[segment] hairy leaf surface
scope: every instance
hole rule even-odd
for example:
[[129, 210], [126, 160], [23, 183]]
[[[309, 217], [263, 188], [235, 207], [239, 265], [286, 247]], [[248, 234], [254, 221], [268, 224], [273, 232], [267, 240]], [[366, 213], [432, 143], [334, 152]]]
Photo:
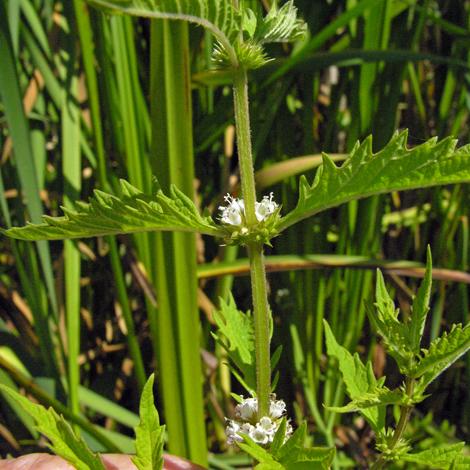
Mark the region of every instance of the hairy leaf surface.
[[[353, 355], [345, 348], [338, 344], [327, 322], [324, 320], [326, 342], [328, 355], [338, 358], [339, 367], [349, 396], [352, 399], [359, 397], [365, 392], [372, 392], [378, 388], [382, 387], [385, 377], [378, 380], [374, 376], [371, 362], [364, 366], [357, 353]], [[382, 432], [385, 425], [385, 407], [374, 407], [361, 410], [361, 413], [367, 420], [376, 433]]]
[[371, 323], [381, 336], [383, 344], [386, 346], [388, 352], [396, 361], [402, 373], [406, 373], [411, 364], [411, 360], [413, 356], [409, 346], [409, 328], [398, 320], [399, 310], [395, 308], [395, 305], [386, 288], [383, 276], [379, 269], [377, 271], [376, 296], [376, 302], [373, 306], [365, 299], [366, 312]]
[[234, 8], [231, 0], [115, 0], [88, 0], [89, 3], [103, 9], [111, 13], [123, 13], [138, 16], [158, 18], [180, 19], [196, 23], [209, 29], [214, 33], [219, 40], [225, 37], [232, 44], [235, 40], [241, 27], [241, 14]]
[[58, 415], [53, 408], [47, 409], [41, 405], [32, 402], [25, 397], [7, 387], [0, 384], [0, 388], [13, 397], [22, 407], [27, 412], [35, 419], [38, 425], [35, 428], [51, 441], [46, 445], [55, 453], [67, 461], [78, 470], [107, 470], [101, 460], [100, 456], [91, 452], [83, 439], [77, 439], [70, 426], [63, 417]]
[[279, 221], [279, 225], [275, 227], [279, 232], [299, 221], [331, 207], [339, 205], [348, 201], [388, 192], [445, 184], [470, 181], [470, 154], [466, 150], [454, 152], [456, 141], [451, 138], [447, 138], [438, 143], [436, 137], [423, 144], [407, 150], [407, 130], [400, 134], [396, 133], [384, 149], [375, 154], [372, 151], [372, 137], [370, 136], [361, 144], [356, 145], [342, 166], [338, 168], [327, 155], [323, 153], [323, 163], [318, 169], [312, 185], [308, 184], [305, 177], [300, 178], [299, 200], [295, 209]]
[[11, 237], [24, 240], [84, 238], [88, 237], [147, 231], [168, 230], [198, 232], [223, 237], [224, 233], [212, 220], [210, 216], [201, 217], [192, 201], [174, 186], [171, 189], [171, 197], [166, 196], [156, 187], [156, 196], [147, 195], [125, 181], [121, 180], [122, 199], [97, 190], [94, 191], [95, 198], [90, 198], [90, 204], [76, 203], [77, 212], [62, 208], [65, 213], [65, 217], [55, 217], [43, 216], [45, 223], [39, 225], [29, 224], [24, 227], [2, 230], [5, 234]]
[[460, 324], [454, 326], [449, 334], [445, 333], [430, 345], [430, 349], [422, 351], [422, 357], [418, 364], [408, 373], [409, 377], [414, 378], [420, 378], [417, 389], [422, 393], [427, 385], [430, 383], [446, 369], [470, 349], [470, 325], [462, 328]]
[[256, 391], [257, 387], [256, 382], [256, 366], [254, 324], [253, 317], [250, 312], [244, 313], [238, 310], [231, 293], [228, 304], [221, 299], [221, 315], [214, 311], [214, 319], [219, 329], [218, 334], [222, 333], [229, 341], [228, 345], [216, 334], [212, 334], [218, 343], [227, 351], [231, 358], [243, 375], [241, 378], [235, 369], [231, 368], [234, 373], [247, 390], [249, 392]]
[[304, 38], [307, 30], [307, 25], [301, 20], [297, 18], [297, 8], [294, 6], [293, 1], [289, 1], [279, 9], [274, 2], [271, 9], [264, 19], [260, 19], [254, 32], [254, 39], [260, 44], [275, 42], [290, 42], [295, 40]]

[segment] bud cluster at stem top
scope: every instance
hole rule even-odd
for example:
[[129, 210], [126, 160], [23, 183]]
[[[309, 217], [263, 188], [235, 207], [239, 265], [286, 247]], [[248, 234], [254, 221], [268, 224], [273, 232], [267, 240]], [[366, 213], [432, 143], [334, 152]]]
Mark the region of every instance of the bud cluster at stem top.
[[257, 224], [251, 227], [248, 226], [245, 215], [245, 207], [243, 199], [234, 198], [227, 194], [224, 198], [228, 206], [220, 206], [219, 209], [222, 213], [221, 219], [231, 244], [239, 244], [243, 245], [250, 242], [263, 243], [269, 243], [270, 238], [276, 236], [277, 232], [274, 227], [279, 218], [280, 207], [273, 199], [273, 192], [268, 196], [264, 196], [261, 202], [255, 202], [255, 213], [257, 220]]
[[[239, 434], [244, 434], [248, 436], [257, 443], [263, 445], [273, 442], [274, 437], [280, 425], [285, 413], [285, 404], [283, 400], [275, 400], [274, 394], [270, 401], [270, 407], [269, 414], [259, 419], [258, 414], [258, 400], [255, 398], [242, 399], [235, 409], [236, 415], [242, 422], [226, 419], [227, 423], [226, 431], [228, 444], [232, 444], [236, 442], [243, 442], [243, 438]], [[287, 423], [285, 438], [286, 441], [293, 432], [291, 424]]]

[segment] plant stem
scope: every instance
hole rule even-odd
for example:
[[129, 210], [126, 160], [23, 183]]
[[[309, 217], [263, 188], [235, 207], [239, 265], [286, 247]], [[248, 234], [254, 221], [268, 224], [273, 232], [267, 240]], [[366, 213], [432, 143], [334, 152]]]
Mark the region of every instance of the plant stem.
[[[388, 446], [388, 450], [393, 450], [403, 435], [411, 413], [413, 406], [405, 406], [402, 407], [398, 423], [393, 436]], [[385, 454], [386, 453], [382, 453], [374, 464], [370, 468], [369, 470], [381, 470], [387, 461]], [[406, 378], [406, 392], [408, 396], [412, 397], [415, 383], [415, 379]]]
[[255, 185], [252, 154], [251, 137], [248, 96], [248, 85], [246, 71], [242, 69], [237, 69], [233, 75], [235, 116], [241, 183], [243, 194], [246, 221], [248, 227], [255, 225], [257, 221], [255, 213], [256, 192]]
[[[250, 243], [248, 247], [252, 285], [255, 331], [257, 382], [258, 414], [260, 418], [268, 415], [270, 398], [270, 347], [269, 324], [269, 308], [267, 298], [266, 276], [262, 243]], [[235, 71], [233, 76], [234, 90], [234, 102], [240, 172], [247, 226], [251, 227], [258, 223], [255, 212], [256, 193], [254, 175], [251, 141], [248, 96], [248, 87], [246, 71], [240, 68]]]
[[266, 277], [265, 270], [263, 249], [262, 245], [250, 245], [248, 248], [252, 286], [254, 313], [256, 356], [257, 384], [258, 410], [258, 419], [269, 414], [270, 398], [270, 346], [269, 323], [269, 310], [267, 298]]

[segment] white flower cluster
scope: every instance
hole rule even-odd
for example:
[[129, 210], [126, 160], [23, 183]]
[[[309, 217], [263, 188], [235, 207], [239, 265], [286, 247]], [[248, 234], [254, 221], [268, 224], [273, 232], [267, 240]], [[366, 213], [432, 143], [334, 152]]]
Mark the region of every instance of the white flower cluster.
[[[256, 398], [242, 399], [241, 403], [237, 405], [235, 411], [237, 417], [241, 418], [243, 424], [234, 420], [226, 419], [228, 424], [226, 428], [227, 440], [228, 445], [237, 442], [243, 442], [243, 438], [238, 433], [246, 434], [257, 443], [263, 445], [273, 442], [274, 437], [281, 423], [286, 407], [284, 401], [271, 399], [270, 406], [269, 415], [261, 418], [258, 422], [258, 402]], [[285, 441], [289, 438], [293, 431], [291, 425], [287, 422]]]
[[[234, 198], [227, 194], [224, 198], [228, 205], [226, 206], [220, 206], [219, 209], [222, 213], [221, 221], [226, 224], [238, 226], [244, 225], [245, 217], [245, 208], [243, 199]], [[264, 196], [263, 201], [255, 203], [255, 212], [258, 222], [264, 221], [278, 208], [278, 204], [273, 201], [273, 193], [270, 193], [270, 196]]]

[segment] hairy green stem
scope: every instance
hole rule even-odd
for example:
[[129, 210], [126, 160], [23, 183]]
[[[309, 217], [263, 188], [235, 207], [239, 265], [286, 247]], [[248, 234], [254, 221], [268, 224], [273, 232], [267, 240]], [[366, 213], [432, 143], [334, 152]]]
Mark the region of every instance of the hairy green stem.
[[248, 227], [255, 225], [257, 221], [255, 210], [256, 195], [252, 153], [248, 95], [248, 85], [246, 71], [242, 69], [238, 69], [233, 76], [235, 117], [239, 160], [241, 183], [245, 208], [245, 214]]
[[[263, 247], [261, 244], [251, 243], [248, 247], [250, 266], [254, 312], [256, 353], [258, 412], [260, 417], [268, 415], [269, 411], [270, 389], [270, 349], [269, 326], [269, 309], [268, 305]], [[252, 153], [248, 97], [248, 87], [246, 71], [238, 68], [234, 73], [233, 79], [234, 87], [234, 102], [240, 172], [247, 226], [251, 227], [257, 224], [255, 209], [256, 195]]]
[[[409, 417], [413, 407], [411, 405], [402, 407], [398, 423], [393, 436], [388, 446], [388, 450], [393, 450], [396, 446], [402, 437], [409, 419]], [[374, 464], [370, 468], [369, 470], [379, 470], [383, 468], [387, 461], [385, 454], [386, 453], [382, 453]], [[414, 390], [415, 383], [415, 379], [406, 378], [406, 394], [412, 398]]]
[[267, 291], [263, 249], [262, 245], [249, 245], [248, 249], [250, 264], [254, 312], [256, 355], [257, 385], [258, 409], [259, 417], [266, 416], [269, 414], [270, 399], [270, 346], [269, 323], [269, 310], [267, 298]]

